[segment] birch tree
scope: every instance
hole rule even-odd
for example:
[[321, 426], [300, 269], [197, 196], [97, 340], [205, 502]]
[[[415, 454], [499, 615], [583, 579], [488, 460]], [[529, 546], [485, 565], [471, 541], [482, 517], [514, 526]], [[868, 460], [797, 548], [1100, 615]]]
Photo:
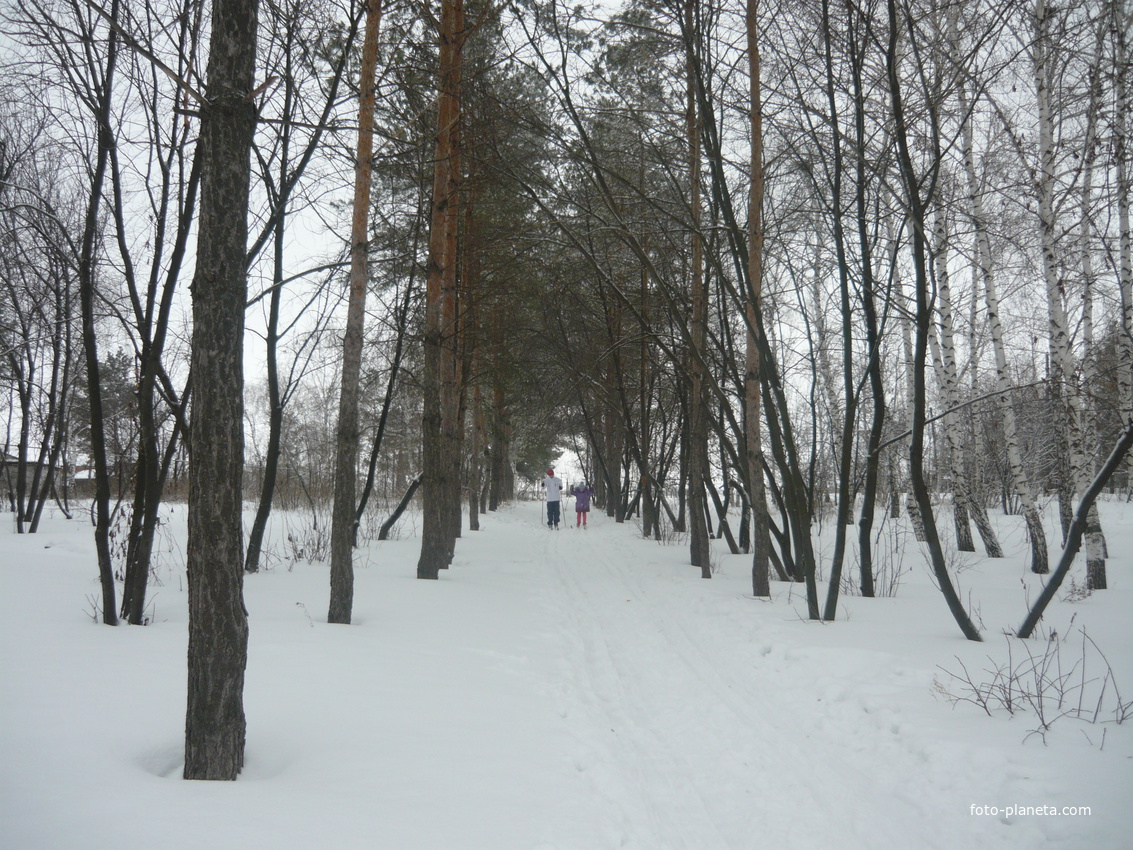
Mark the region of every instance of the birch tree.
[[[1036, 0], [1032, 20], [1034, 31], [1032, 53], [1033, 71], [1037, 101], [1039, 166], [1037, 170], [1038, 220], [1041, 238], [1042, 264], [1048, 312], [1052, 387], [1061, 424], [1060, 514], [1065, 538], [1070, 520], [1070, 500], [1081, 470], [1086, 467], [1083, 439], [1083, 404], [1075, 378], [1075, 363], [1065, 302], [1064, 282], [1061, 276], [1059, 230], [1056, 207], [1057, 168], [1052, 93], [1055, 77], [1054, 63], [1051, 56], [1053, 11], [1046, 0]], [[1104, 539], [1095, 506], [1088, 518], [1089, 527], [1085, 535], [1088, 563], [1093, 565], [1088, 576], [1088, 586], [1092, 588], [1104, 587]]]
[[[1004, 446], [1014, 491], [1019, 498], [1027, 528], [1031, 551], [1031, 571], [1042, 575], [1049, 571], [1046, 535], [1035, 499], [1023, 462], [1011, 393], [1012, 382], [1007, 359], [1007, 350], [1001, 317], [997, 282], [984, 197], [990, 190], [977, 172], [974, 136], [974, 105], [969, 94], [969, 82], [966, 76], [959, 81], [957, 92], [960, 112], [962, 151], [968, 213], [975, 242], [975, 260], [986, 307], [987, 319], [994, 353], [997, 394], [996, 399], [1004, 434]], [[959, 67], [959, 10], [953, 8], [950, 12], [949, 31], [954, 63]]]

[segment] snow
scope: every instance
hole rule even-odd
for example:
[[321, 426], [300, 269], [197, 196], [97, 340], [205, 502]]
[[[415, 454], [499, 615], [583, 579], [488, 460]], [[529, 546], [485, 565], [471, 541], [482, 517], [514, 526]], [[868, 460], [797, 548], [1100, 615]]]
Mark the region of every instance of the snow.
[[[729, 850], [733, 848], [1123, 848], [1133, 846], [1133, 723], [1092, 723], [1064, 716], [1043, 736], [1033, 713], [987, 715], [971, 703], [951, 704], [939, 691], [962, 662], [974, 675], [1008, 659], [1007, 631], [1017, 626], [1040, 585], [1026, 570], [1024, 537], [1015, 518], [997, 518], [1009, 558], [958, 560], [961, 594], [975, 606], [986, 642], [963, 640], [910, 539], [897, 598], [843, 598], [837, 623], [808, 623], [801, 587], [775, 583], [771, 602], [750, 597], [750, 562], [714, 541], [715, 577], [702, 581], [681, 541], [642, 541], [633, 528], [592, 512], [589, 530], [541, 528], [538, 503], [522, 503], [483, 518], [483, 531], [463, 534], [453, 566], [435, 583], [414, 579], [419, 543], [408, 523], [402, 540], [366, 544], [358, 552], [353, 626], [327, 625], [327, 565], [284, 561], [244, 583], [251, 633], [245, 697], [248, 731], [246, 770], [234, 784], [181, 781], [186, 643], [182, 508], [169, 509], [148, 628], [95, 626], [90, 601], [98, 594], [90, 527], [55, 515], [38, 535], [6, 534], [0, 561], [0, 591], [7, 607], [0, 629], [0, 846], [12, 850], [176, 848], [389, 848], [393, 850]], [[1083, 626], [1107, 657], [1126, 702], [1133, 696], [1132, 507], [1106, 502], [1110, 590], [1056, 603], [1032, 649], [1041, 654], [1054, 628], [1068, 666], [1081, 654]], [[1007, 806], [1089, 806], [1089, 815], [1008, 814]], [[1105, 673], [1092, 655], [1090, 679]]]

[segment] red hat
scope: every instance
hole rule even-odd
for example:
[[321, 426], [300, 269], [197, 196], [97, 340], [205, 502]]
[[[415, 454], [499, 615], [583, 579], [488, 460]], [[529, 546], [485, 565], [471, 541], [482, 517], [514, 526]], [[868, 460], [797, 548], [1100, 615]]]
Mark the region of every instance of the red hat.
[[554, 470], [552, 469], [548, 469], [547, 471], [547, 475], [549, 476], [553, 476], [554, 474]]

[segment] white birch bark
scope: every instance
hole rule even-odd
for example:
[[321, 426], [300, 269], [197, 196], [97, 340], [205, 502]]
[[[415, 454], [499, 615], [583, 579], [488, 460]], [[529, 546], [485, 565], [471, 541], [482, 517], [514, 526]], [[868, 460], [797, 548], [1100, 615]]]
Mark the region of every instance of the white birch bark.
[[[1094, 173], [1097, 156], [1097, 122], [1101, 104], [1100, 65], [1104, 44], [1103, 30], [1099, 29], [1095, 44], [1095, 53], [1090, 67], [1086, 138], [1084, 147], [1081, 196], [1082, 204], [1079, 228], [1079, 246], [1082, 268], [1082, 330], [1084, 347], [1081, 379], [1086, 387], [1094, 386], [1097, 372], [1094, 334], [1093, 305], [1096, 277], [1093, 261], [1093, 245]], [[1107, 547], [1095, 501], [1088, 511], [1085, 538], [1088, 589], [1104, 589], [1106, 585], [1106, 569]], [[1094, 476], [1092, 459], [1095, 455], [1094, 437], [1097, 433], [1095, 405], [1087, 398], [1080, 411], [1082, 419], [1078, 426], [1083, 444], [1074, 467], [1076, 490], [1081, 494], [1087, 490]]]
[[[903, 430], [911, 430], [913, 419], [914, 389], [914, 353], [911, 303], [905, 295], [898, 256], [900, 246], [899, 239], [892, 231], [891, 226], [887, 224], [890, 247], [890, 261], [893, 272], [893, 281], [895, 298], [902, 307], [898, 312], [902, 339], [906, 400], [904, 411], [905, 415]], [[923, 521], [911, 489], [906, 495], [906, 507], [916, 540], [923, 543], [926, 539]]]
[[945, 411], [944, 426], [952, 485], [957, 546], [960, 551], [975, 551], [968, 518], [974, 518], [988, 557], [1002, 557], [1002, 550], [985, 512], [974, 496], [968, 479], [967, 444], [961, 429], [962, 419], [957, 410], [960, 403], [959, 378], [956, 356], [953, 305], [949, 264], [949, 231], [946, 210], [938, 205], [934, 214], [934, 248], [933, 257], [937, 287], [939, 340], [934, 332], [929, 340], [938, 377]]
[[[1119, 238], [1120, 330], [1118, 344], [1118, 378], [1119, 402], [1123, 423], [1133, 419], [1133, 236], [1130, 218], [1130, 150], [1128, 136], [1128, 115], [1133, 106], [1130, 77], [1133, 73], [1133, 59], [1128, 50], [1128, 34], [1133, 22], [1133, 11], [1124, 0], [1113, 0], [1110, 6], [1112, 18], [1111, 30], [1114, 34], [1115, 110], [1113, 125], [1113, 154], [1116, 180]], [[1126, 461], [1128, 486], [1133, 485], [1133, 456]]]
[[[997, 402], [1004, 433], [1005, 448], [1014, 491], [1020, 501], [1031, 545], [1031, 570], [1042, 575], [1050, 571], [1046, 535], [1030, 483], [1023, 463], [1014, 408], [1010, 391], [1012, 384], [1008, 368], [1006, 352], [992, 252], [984, 206], [983, 189], [976, 170], [973, 132], [967, 88], [962, 84], [959, 89], [960, 111], [963, 118], [962, 132], [963, 156], [972, 224], [976, 242], [976, 258], [987, 310], [987, 318], [996, 365]], [[953, 45], [958, 41], [956, 17], [953, 13], [952, 23]]]
[[[813, 302], [812, 325], [815, 342], [815, 355], [818, 374], [821, 384], [823, 401], [826, 409], [826, 425], [830, 440], [829, 462], [836, 471], [841, 450], [841, 423], [843, 419], [843, 409], [842, 398], [839, 392], [839, 379], [830, 355], [830, 334], [827, 328], [823, 287], [825, 276], [823, 261], [825, 254], [825, 245], [820, 234], [816, 241], [813, 259], [812, 296]], [[826, 503], [826, 492], [822, 497], [824, 507]]]
[[1064, 301], [1063, 285], [1057, 262], [1058, 239], [1056, 215], [1054, 210], [1055, 170], [1054, 129], [1051, 105], [1051, 74], [1048, 62], [1048, 0], [1037, 0], [1035, 10], [1035, 33], [1033, 60], [1038, 105], [1040, 170], [1037, 179], [1042, 260], [1048, 308], [1052, 395], [1061, 410], [1055, 410], [1061, 424], [1059, 504], [1064, 540], [1069, 526], [1073, 485], [1072, 470], [1076, 468], [1081, 451], [1079, 403], [1073, 382], [1074, 362]]

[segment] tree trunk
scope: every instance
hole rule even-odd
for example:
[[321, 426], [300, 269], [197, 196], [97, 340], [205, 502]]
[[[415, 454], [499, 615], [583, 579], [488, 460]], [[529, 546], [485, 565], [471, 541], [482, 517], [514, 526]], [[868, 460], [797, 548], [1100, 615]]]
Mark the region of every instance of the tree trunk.
[[[1037, 0], [1034, 14], [1035, 36], [1033, 47], [1034, 72], [1038, 101], [1040, 171], [1038, 178], [1039, 222], [1042, 241], [1042, 255], [1048, 307], [1051, 363], [1051, 386], [1060, 404], [1054, 411], [1062, 424], [1060, 493], [1060, 514], [1065, 538], [1069, 531], [1071, 497], [1080, 472], [1086, 465], [1083, 448], [1083, 405], [1074, 380], [1075, 366], [1060, 276], [1056, 242], [1054, 126], [1050, 91], [1053, 75], [1047, 51], [1050, 38], [1047, 0]], [[1095, 513], [1086, 537], [1088, 550], [1093, 549], [1092, 561], [1096, 570], [1100, 564], [1100, 583], [1104, 584], [1104, 542]], [[1088, 573], [1088, 587], [1099, 578]]]
[[924, 437], [926, 420], [925, 369], [931, 316], [928, 295], [929, 285], [925, 241], [926, 215], [921, 183], [916, 174], [910, 152], [898, 71], [898, 38], [899, 28], [896, 0], [887, 0], [889, 27], [886, 58], [889, 87], [893, 108], [894, 132], [897, 143], [902, 181], [912, 232], [912, 256], [915, 272], [916, 304], [916, 338], [913, 367], [914, 388], [912, 433], [910, 447], [910, 470], [914, 494], [924, 525], [931, 563], [939, 587], [953, 616], [963, 633], [969, 640], [978, 641], [983, 639], [963, 607], [950, 578], [938, 534], [923, 470]]
[[[838, 488], [835, 540], [823, 619], [830, 621], [835, 619], [847, 540], [847, 530], [852, 521], [854, 495], [852, 485], [857, 409], [857, 393], [854, 377], [854, 327], [850, 295], [850, 272], [843, 222], [842, 180], [843, 172], [842, 138], [835, 85], [829, 0], [822, 0], [822, 12], [826, 83], [832, 133], [831, 143], [832, 195], [830, 203], [838, 268], [839, 290], [839, 313], [842, 325], [842, 376], [841, 423], [832, 423], [832, 428], [842, 426], [837, 448]], [[864, 151], [855, 158], [862, 159]]]
[[[1049, 569], [1046, 537], [1033, 492], [1024, 467], [1019, 442], [1015, 412], [1010, 392], [1011, 382], [1007, 361], [1005, 340], [1001, 319], [991, 245], [983, 202], [984, 194], [975, 167], [973, 135], [966, 85], [961, 84], [959, 91], [961, 113], [964, 117], [962, 128], [963, 155], [972, 224], [976, 241], [976, 256], [987, 308], [988, 322], [996, 363], [997, 403], [1004, 432], [1005, 449], [1014, 491], [1021, 501], [1031, 547], [1031, 570], [1035, 573], [1046, 573]], [[958, 39], [956, 13], [949, 22], [954, 44]]]
[[422, 546], [417, 568], [418, 579], [438, 579], [440, 570], [448, 567], [453, 547], [451, 514], [453, 479], [453, 455], [456, 405], [455, 322], [455, 229], [458, 176], [452, 173], [458, 144], [460, 39], [464, 36], [456, 27], [462, 0], [442, 0], [439, 42], [438, 110], [426, 286], [425, 324], [423, 333], [424, 357], [422, 440], [423, 464], [423, 509]]
[[704, 275], [701, 234], [700, 132], [694, 80], [698, 28], [695, 11], [697, 5], [696, 0], [685, 0], [686, 100], [686, 138], [688, 146], [689, 192], [691, 255], [690, 259], [692, 315], [691, 320], [691, 347], [687, 429], [688, 467], [688, 508], [690, 539], [690, 563], [701, 568], [701, 577], [708, 579], [712, 577], [709, 530], [706, 520], [705, 491], [708, 459], [706, 398], [703, 377], [708, 308], [708, 293]]
[[1068, 572], [1079, 549], [1087, 526], [1087, 515], [1095, 505], [1096, 498], [1101, 492], [1133, 445], [1133, 422], [1127, 422], [1124, 430], [1106, 462], [1082, 496], [1076, 515], [1071, 525], [1067, 540], [1058, 564], [1016, 635], [1023, 640], [1029, 638]]
[[381, 0], [369, 0], [365, 30], [359, 84], [359, 124], [356, 157], [350, 254], [351, 258], [348, 300], [336, 437], [336, 455], [331, 530], [330, 597], [328, 615], [328, 623], [349, 624], [352, 616], [354, 519], [359, 433], [359, 392], [368, 272], [368, 228], [372, 174], [373, 132], [378, 33], [381, 15]]
[[422, 482], [422, 475], [419, 474], [412, 479], [403, 497], [395, 509], [379, 529], [378, 540], [382, 541], [387, 540], [391, 530], [404, 512]]
[[[915, 379], [914, 372], [915, 351], [913, 341], [913, 308], [900, 311], [901, 315], [899, 321], [901, 327], [906, 399], [904, 423], [907, 430], [911, 433], [914, 416]], [[898, 302], [904, 305], [909, 303], [905, 295], [898, 256], [900, 244], [896, 234], [890, 233], [889, 238], [891, 249], [890, 261], [893, 275], [894, 293]], [[917, 542], [926, 542], [926, 534], [924, 525], [915, 496], [910, 489], [906, 498], [906, 508]]]
[[749, 84], [752, 176], [749, 201], [748, 246], [747, 264], [750, 282], [747, 304], [747, 342], [744, 379], [747, 474], [753, 520], [752, 525], [753, 551], [752, 574], [753, 596], [770, 597], [769, 565], [771, 545], [766, 490], [763, 467], [761, 392], [763, 379], [761, 356], [757, 336], [761, 329], [763, 252], [764, 237], [762, 219], [764, 180], [762, 132], [761, 66], [758, 42], [758, 0], [746, 0], [746, 34], [749, 64]]
[[[1104, 44], [1104, 28], [1100, 26], [1096, 33], [1095, 53], [1090, 67], [1089, 94], [1086, 110], [1087, 129], [1082, 155], [1082, 211], [1079, 235], [1083, 284], [1081, 321], [1083, 348], [1081, 384], [1087, 388], [1094, 386], [1097, 379], [1097, 362], [1095, 346], [1093, 313], [1096, 276], [1093, 266], [1093, 182], [1097, 153], [1097, 125], [1101, 108], [1100, 64], [1102, 60]], [[1082, 434], [1082, 445], [1074, 471], [1076, 491], [1084, 494], [1093, 478], [1092, 462], [1095, 438], [1099, 431], [1095, 403], [1088, 393], [1080, 406], [1078, 432]], [[1092, 590], [1107, 588], [1106, 561], [1108, 550], [1096, 504], [1089, 508], [1085, 538], [1087, 557], [1087, 587]]]
[[250, 178], [249, 154], [254, 133], [256, 112], [253, 96], [258, 0], [214, 0], [207, 87], [199, 140], [204, 158], [196, 271], [192, 290], [193, 322], [191, 375], [195, 389], [191, 425], [192, 459], [189, 476], [189, 528], [187, 550], [189, 610], [188, 686], [184, 777], [188, 779], [235, 780], [243, 765], [246, 724], [242, 699], [247, 654], [248, 624], [242, 597], [243, 545], [241, 522], [243, 459], [243, 338], [246, 291], [247, 216]]
[[[284, 262], [286, 211], [280, 209], [275, 227], [272, 290], [269, 297], [269, 308], [266, 332], [266, 362], [269, 415], [269, 432], [264, 461], [264, 468], [259, 502], [250, 532], [245, 559], [245, 571], [249, 573], [258, 572], [263, 539], [270, 514], [277, 480], [282, 444], [283, 406], [278, 367], [279, 322], [284, 276]], [[281, 184], [286, 178], [290, 133], [285, 126], [281, 147]], [[289, 104], [292, 92], [290, 83], [285, 80], [285, 97]], [[291, 114], [286, 104], [284, 114]]]
[[[78, 270], [84, 351], [87, 374], [87, 388], [91, 422], [90, 439], [95, 476], [95, 498], [93, 509], [95, 516], [95, 542], [102, 595], [102, 621], [109, 625], [117, 625], [114, 578], [109, 545], [110, 517], [110, 487], [100, 370], [95, 322], [95, 241], [100, 225], [99, 211], [109, 154], [113, 141], [109, 124], [112, 92], [118, 49], [118, 34], [112, 27], [108, 35], [107, 57], [103, 88], [98, 93], [97, 113], [98, 131], [98, 148], [84, 223]], [[112, 25], [118, 24], [119, 0], [114, 0], [110, 13]]]
[[[1128, 12], [1128, 5], [1120, 0], [1113, 0], [1109, 5], [1115, 49], [1115, 107], [1113, 122], [1113, 152], [1118, 210], [1120, 318], [1117, 348], [1118, 360], [1118, 405], [1123, 423], [1133, 422], [1133, 227], [1131, 223], [1131, 184], [1133, 180], [1128, 133], [1129, 112], [1133, 107], [1133, 64], [1128, 48], [1129, 27], [1133, 18]], [[1127, 489], [1133, 492], [1133, 467], [1127, 458], [1125, 469]]]
[[[886, 419], [885, 391], [882, 373], [882, 330], [879, 326], [875, 294], [876, 284], [873, 265], [872, 223], [867, 196], [868, 176], [866, 166], [866, 102], [862, 72], [864, 46], [858, 47], [856, 38], [851, 37], [853, 70], [855, 139], [858, 153], [855, 157], [856, 213], [861, 263], [861, 299], [865, 321], [868, 362], [867, 366], [873, 405], [872, 417], [865, 460], [865, 480], [862, 493], [862, 506], [859, 522], [859, 563], [860, 589], [863, 597], [874, 597], [874, 586], [872, 536], [880, 474], [880, 447]], [[855, 10], [850, 11], [850, 23], [854, 23]]]
[[949, 233], [946, 216], [942, 207], [937, 205], [934, 216], [934, 244], [931, 250], [935, 269], [939, 335], [932, 329], [929, 341], [946, 411], [943, 422], [947, 451], [946, 455], [953, 497], [953, 510], [957, 549], [962, 552], [975, 552], [975, 547], [971, 532], [969, 506], [970, 502], [964, 455], [964, 439], [960, 433], [959, 416], [955, 410], [959, 402], [949, 264]]

